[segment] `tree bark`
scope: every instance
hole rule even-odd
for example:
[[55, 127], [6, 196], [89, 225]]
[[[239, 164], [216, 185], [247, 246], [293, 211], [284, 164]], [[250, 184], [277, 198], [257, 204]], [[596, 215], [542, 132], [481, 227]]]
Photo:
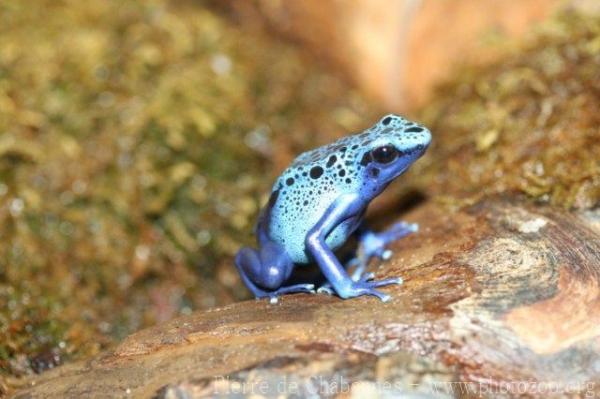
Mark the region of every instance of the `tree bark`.
[[19, 398], [58, 397], [102, 397], [109, 393], [136, 397], [193, 398], [215, 394], [253, 393], [265, 396], [319, 394], [326, 397], [353, 395], [365, 397], [386, 393], [408, 397], [509, 397], [525, 395], [537, 397], [598, 395], [600, 391], [600, 210], [572, 213], [515, 199], [489, 198], [468, 208], [453, 210], [430, 201], [407, 214], [405, 220], [420, 223], [420, 231], [393, 244], [394, 256], [389, 261], [372, 264], [378, 278], [402, 276], [406, 282], [401, 286], [384, 289], [394, 297], [388, 304], [366, 297], [346, 300], [324, 295], [291, 295], [282, 297], [277, 304], [253, 300], [187, 316], [134, 334], [111, 352], [88, 362], [67, 365], [37, 377], [30, 386], [15, 396]]

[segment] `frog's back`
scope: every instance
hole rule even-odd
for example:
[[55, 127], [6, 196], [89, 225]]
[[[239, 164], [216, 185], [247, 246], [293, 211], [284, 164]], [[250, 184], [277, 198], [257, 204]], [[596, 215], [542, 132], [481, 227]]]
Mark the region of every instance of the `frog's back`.
[[[277, 198], [271, 203], [269, 233], [272, 239], [284, 247], [293, 261], [297, 263], [307, 263], [309, 259], [305, 246], [306, 235], [322, 217], [324, 213], [341, 194], [356, 192], [360, 183], [356, 164], [355, 153], [359, 145], [354, 136], [348, 136], [328, 145], [304, 153], [297, 157], [287, 170], [286, 169], [273, 186], [272, 196]], [[330, 248], [335, 249], [342, 245], [355, 228], [355, 223], [352, 221], [341, 225], [330, 234], [326, 241]]]

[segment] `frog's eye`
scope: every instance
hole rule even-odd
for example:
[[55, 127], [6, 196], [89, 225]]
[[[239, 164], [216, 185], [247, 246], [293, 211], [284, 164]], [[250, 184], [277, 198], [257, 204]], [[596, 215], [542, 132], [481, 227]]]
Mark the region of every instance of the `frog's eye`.
[[390, 145], [378, 147], [371, 151], [373, 160], [378, 163], [385, 164], [389, 163], [393, 161], [397, 158], [399, 154], [396, 148]]

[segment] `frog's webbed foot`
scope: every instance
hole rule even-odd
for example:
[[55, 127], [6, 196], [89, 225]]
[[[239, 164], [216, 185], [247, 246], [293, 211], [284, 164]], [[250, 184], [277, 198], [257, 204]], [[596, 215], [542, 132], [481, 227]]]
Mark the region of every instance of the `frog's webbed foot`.
[[[401, 277], [393, 278], [386, 279], [378, 281], [372, 281], [375, 277], [374, 273], [369, 272], [358, 276], [352, 275], [352, 278], [355, 283], [364, 284], [370, 284], [374, 288], [394, 284], [403, 284], [403, 280]], [[330, 283], [325, 283], [317, 289], [317, 293], [330, 295], [334, 295], [335, 291], [333, 287]], [[385, 299], [380, 296], [376, 294], [371, 294], [379, 297], [386, 302], [389, 298]]]
[[283, 287], [278, 289], [274, 291], [263, 291], [263, 295], [256, 295], [257, 299], [262, 298], [268, 297], [270, 303], [278, 303], [278, 297], [285, 294], [294, 293], [298, 293], [302, 292], [315, 294], [315, 288], [314, 284], [306, 284], [299, 284]]
[[377, 297], [384, 302], [390, 301], [391, 296], [375, 289], [376, 288], [395, 284], [399, 285], [403, 283], [403, 279], [398, 277], [394, 278], [390, 278], [376, 281], [366, 281], [373, 278], [372, 273], [367, 273], [365, 279], [360, 281], [355, 282], [350, 286], [340, 290], [339, 295], [345, 298], [366, 295], [376, 296]]
[[[374, 289], [376, 288], [394, 284], [400, 285], [404, 283], [402, 277], [390, 278], [376, 281], [372, 281], [375, 277], [374, 273], [369, 272], [357, 276], [353, 273], [352, 278], [354, 282], [350, 288], [346, 290], [346, 294], [350, 297], [364, 295], [369, 295], [376, 296], [384, 302], [386, 302], [392, 297]], [[317, 289], [317, 293], [330, 295], [334, 295], [336, 292], [330, 283], [326, 283]], [[339, 294], [343, 296], [345, 294]]]

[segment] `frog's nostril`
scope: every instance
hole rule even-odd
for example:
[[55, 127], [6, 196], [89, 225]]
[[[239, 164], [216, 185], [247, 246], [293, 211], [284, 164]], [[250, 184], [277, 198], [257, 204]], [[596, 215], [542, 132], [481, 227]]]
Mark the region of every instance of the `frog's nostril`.
[[413, 153], [423, 154], [426, 151], [429, 145], [429, 142], [423, 142], [418, 144], [414, 147]]

